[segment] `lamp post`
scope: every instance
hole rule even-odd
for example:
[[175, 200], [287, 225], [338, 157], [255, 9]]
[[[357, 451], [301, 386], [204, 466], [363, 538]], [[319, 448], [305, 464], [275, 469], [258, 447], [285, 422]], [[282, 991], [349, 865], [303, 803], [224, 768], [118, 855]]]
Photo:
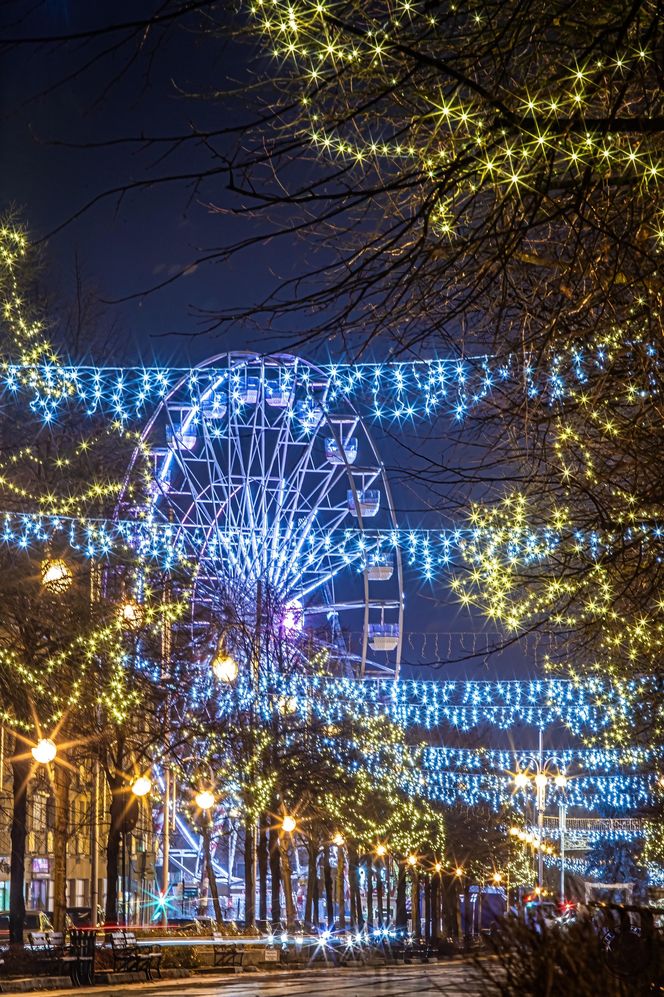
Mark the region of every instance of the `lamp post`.
[[[128, 814], [129, 806], [125, 805], [122, 824], [123, 838], [122, 865], [122, 907], [123, 925], [127, 926], [127, 896], [128, 892], [127, 871], [127, 837], [129, 829], [128, 824]], [[138, 805], [138, 800], [146, 796], [152, 790], [152, 783], [150, 779], [147, 775], [143, 774], [135, 778], [130, 784], [130, 793], [135, 799], [136, 805]]]
[[[538, 885], [541, 891], [543, 884], [543, 853], [544, 815], [546, 807], [546, 790], [550, 777], [558, 788], [564, 791], [567, 781], [564, 764], [560, 758], [554, 754], [544, 757], [543, 746], [543, 733], [541, 728], [539, 734], [539, 747], [538, 754], [530, 757], [525, 767], [517, 773], [514, 780], [517, 788], [524, 789], [530, 784], [530, 769], [534, 770], [534, 780], [536, 791], [537, 837], [538, 862], [537, 869]], [[564, 859], [563, 861], [562, 877], [564, 877]]]

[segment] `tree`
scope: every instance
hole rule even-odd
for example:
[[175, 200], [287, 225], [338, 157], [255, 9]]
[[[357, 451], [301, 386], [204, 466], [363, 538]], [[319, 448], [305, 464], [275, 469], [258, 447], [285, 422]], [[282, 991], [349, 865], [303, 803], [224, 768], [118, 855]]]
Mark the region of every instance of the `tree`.
[[[74, 761], [91, 755], [90, 740], [100, 737], [94, 722], [106, 706], [117, 714], [135, 702], [135, 689], [129, 689], [122, 642], [117, 639], [123, 628], [117, 604], [109, 597], [101, 565], [67, 549], [67, 525], [70, 517], [112, 517], [134, 442], [129, 433], [120, 433], [102, 418], [83, 418], [75, 398], [61, 406], [56, 419], [50, 409], [47, 365], [56, 365], [57, 355], [46, 337], [41, 308], [36, 302], [27, 236], [11, 218], [0, 226], [1, 256], [0, 283], [3, 311], [2, 344], [6, 363], [17, 361], [16, 379], [38, 391], [29, 409], [21, 395], [5, 402], [0, 433], [0, 499], [5, 517], [2, 583], [3, 618], [0, 627], [0, 686], [3, 692], [4, 720], [15, 733], [14, 780], [14, 810], [12, 823], [11, 942], [21, 943], [24, 917], [23, 893], [27, 786], [32, 767], [30, 748], [39, 737], [58, 735], [59, 749], [55, 763], [48, 768], [55, 804], [54, 916], [56, 931], [65, 929], [66, 855], [69, 780]], [[53, 389], [61, 397], [68, 392], [61, 383]], [[114, 565], [114, 572], [126, 573], [127, 565]]]

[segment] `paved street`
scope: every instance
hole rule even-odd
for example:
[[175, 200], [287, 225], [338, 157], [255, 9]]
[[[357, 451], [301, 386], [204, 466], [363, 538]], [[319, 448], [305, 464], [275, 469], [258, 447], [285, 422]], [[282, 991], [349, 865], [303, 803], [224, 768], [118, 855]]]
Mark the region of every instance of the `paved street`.
[[[473, 979], [472, 967], [468, 964], [454, 962], [450, 964], [383, 968], [379, 969], [354, 969], [348, 968], [299, 972], [279, 972], [189, 979], [130, 985], [110, 990], [108, 986], [85, 988], [76, 993], [101, 996], [112, 993], [112, 997], [130, 997], [139, 993], [157, 997], [375, 997], [439, 997], [443, 995], [467, 995], [471, 997], [479, 997], [485, 992]], [[71, 996], [72, 990], [51, 992], [51, 997], [67, 994]]]

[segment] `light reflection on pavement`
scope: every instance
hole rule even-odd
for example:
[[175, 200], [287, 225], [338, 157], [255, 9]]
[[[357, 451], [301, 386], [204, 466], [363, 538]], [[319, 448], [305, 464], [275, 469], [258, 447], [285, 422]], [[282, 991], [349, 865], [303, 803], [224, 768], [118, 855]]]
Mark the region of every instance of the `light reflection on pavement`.
[[297, 972], [279, 971], [218, 976], [197, 977], [118, 986], [107, 985], [75, 990], [50, 991], [50, 997], [75, 993], [100, 997], [130, 997], [143, 993], [151, 997], [366, 997], [434, 997], [460, 995], [467, 997], [483, 997], [486, 991], [471, 964], [462, 962], [453, 963], [357, 969], [349, 967]]

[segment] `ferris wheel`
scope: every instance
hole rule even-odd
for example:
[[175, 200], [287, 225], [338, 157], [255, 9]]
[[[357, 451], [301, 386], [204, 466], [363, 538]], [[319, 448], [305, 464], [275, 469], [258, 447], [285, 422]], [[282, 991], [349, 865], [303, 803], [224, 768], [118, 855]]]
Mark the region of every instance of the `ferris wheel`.
[[167, 394], [143, 430], [139, 450], [152, 460], [147, 514], [156, 522], [168, 523], [197, 564], [191, 609], [194, 617], [220, 599], [233, 598], [237, 612], [250, 620], [266, 592], [280, 606], [290, 628], [299, 628], [325, 645], [357, 677], [398, 677], [403, 631], [403, 572], [399, 548], [384, 541], [398, 526], [386, 472], [367, 427], [348, 399], [331, 397], [329, 375], [310, 363], [290, 355], [259, 356], [235, 352], [216, 356], [187, 372]]

